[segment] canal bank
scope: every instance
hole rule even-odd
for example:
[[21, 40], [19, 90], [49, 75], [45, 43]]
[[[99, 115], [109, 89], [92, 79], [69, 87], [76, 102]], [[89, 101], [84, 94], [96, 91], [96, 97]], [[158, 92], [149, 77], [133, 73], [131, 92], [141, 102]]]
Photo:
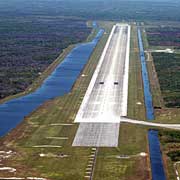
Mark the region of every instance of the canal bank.
[[[152, 177], [153, 180], [166, 180], [166, 177], [163, 164], [162, 156], [160, 148], [160, 144], [158, 136], [158, 131], [154, 130], [149, 130], [148, 133], [149, 148], [150, 158], [151, 167]], [[146, 111], [146, 116], [147, 120], [151, 121], [154, 120], [154, 112], [152, 96], [150, 88], [150, 84], [148, 74], [146, 63], [146, 59], [145, 57], [143, 44], [141, 32], [140, 28], [138, 28], [138, 39], [140, 55], [141, 64], [143, 81], [144, 91], [144, 96]]]
[[64, 58], [63, 62], [59, 64], [55, 70], [52, 73], [35, 92], [21, 97], [10, 100], [0, 105], [0, 121], [1, 125], [0, 132], [0, 136], [4, 135], [14, 128], [28, 115], [38, 107], [46, 101], [69, 93], [74, 84], [76, 80], [79, 76], [90, 57], [93, 51], [103, 34], [105, 30], [100, 29], [95, 38], [90, 42], [79, 44]]

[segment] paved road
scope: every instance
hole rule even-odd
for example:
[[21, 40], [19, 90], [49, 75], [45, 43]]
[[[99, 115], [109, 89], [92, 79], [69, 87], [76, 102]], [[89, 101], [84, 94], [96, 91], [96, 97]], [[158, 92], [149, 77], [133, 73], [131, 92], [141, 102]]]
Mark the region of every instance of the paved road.
[[[110, 122], [117, 123], [120, 121], [119, 116], [126, 115], [127, 111], [127, 98], [123, 98], [127, 96], [127, 90], [128, 82], [125, 83], [125, 76], [127, 76], [127, 71], [128, 67], [125, 67], [126, 63], [128, 35], [129, 26], [121, 25], [117, 25], [113, 28], [108, 45], [105, 49], [105, 54], [102, 54], [102, 57], [94, 74], [85, 96], [79, 111], [76, 117], [75, 122]], [[129, 58], [129, 52], [128, 55]]]
[[77, 146], [96, 147], [116, 147], [118, 146], [118, 142], [119, 130], [120, 124], [118, 123], [80, 123], [77, 133], [73, 142], [72, 146]]
[[120, 122], [123, 123], [127, 123], [140, 125], [149, 126], [157, 127], [166, 128], [180, 130], [180, 124], [168, 124], [156, 123], [144, 121], [134, 120], [126, 118], [121, 117], [121, 118]]
[[73, 146], [84, 146], [107, 147], [114, 147], [118, 146], [118, 142], [120, 122], [120, 116], [127, 116], [127, 103], [128, 81], [129, 57], [129, 50], [130, 28], [128, 25], [116, 24], [118, 25], [114, 26], [108, 40], [93, 76], [82, 103], [75, 120], [75, 122], [81, 123], [76, 134], [73, 144]]

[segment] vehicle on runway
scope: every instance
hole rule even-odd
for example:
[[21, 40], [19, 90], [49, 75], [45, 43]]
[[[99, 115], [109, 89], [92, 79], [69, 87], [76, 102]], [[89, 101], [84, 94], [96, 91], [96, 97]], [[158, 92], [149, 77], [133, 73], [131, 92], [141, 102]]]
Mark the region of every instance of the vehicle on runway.
[[104, 82], [100, 82], [99, 84], [104, 84]]

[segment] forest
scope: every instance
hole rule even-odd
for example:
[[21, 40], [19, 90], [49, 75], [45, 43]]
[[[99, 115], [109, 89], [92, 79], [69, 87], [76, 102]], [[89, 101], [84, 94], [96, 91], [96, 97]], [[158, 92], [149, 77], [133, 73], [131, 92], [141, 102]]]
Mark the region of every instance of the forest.
[[173, 108], [171, 107], [175, 107], [180, 108], [180, 54], [170, 53], [152, 53], [152, 54], [154, 61], [155, 67], [157, 72], [160, 85], [162, 93], [165, 103], [166, 107]]
[[179, 131], [165, 130], [160, 130], [159, 133], [159, 137], [164, 150], [171, 159], [171, 160], [175, 162], [180, 160], [180, 148], [179, 150], [180, 136]]
[[0, 42], [1, 46], [0, 51], [0, 99], [10, 95], [16, 94], [25, 90], [33, 81], [37, 77], [57, 58], [64, 48], [71, 44], [78, 43], [84, 41], [90, 33], [91, 29], [86, 26], [86, 21], [77, 19], [57, 17], [45, 17], [47, 16], [39, 17], [28, 16], [26, 17], [16, 17], [8, 17], [0, 19]]
[[180, 15], [179, 11], [180, 7], [180, 1], [176, 0], [171, 1], [169, 0], [163, 0], [163, 2], [159, 0], [96, 0], [98, 1], [92, 0], [55, 0], [52, 4], [52, 0], [33, 0], [29, 1], [23, 0], [8, 0], [4, 1], [0, 1], [0, 16], [9, 16], [16, 15], [20, 16], [35, 15], [35, 16], [39, 15], [44, 16], [44, 15], [49, 16], [61, 16], [80, 17], [85, 19], [108, 20], [116, 20], [141, 21], [150, 20], [150, 21], [154, 20], [179, 21], [180, 19]]
[[177, 49], [179, 49], [180, 47], [180, 27], [169, 27], [165, 26], [167, 27], [159, 27], [151, 28], [147, 28], [146, 32], [147, 32], [148, 41], [150, 46], [173, 46]]

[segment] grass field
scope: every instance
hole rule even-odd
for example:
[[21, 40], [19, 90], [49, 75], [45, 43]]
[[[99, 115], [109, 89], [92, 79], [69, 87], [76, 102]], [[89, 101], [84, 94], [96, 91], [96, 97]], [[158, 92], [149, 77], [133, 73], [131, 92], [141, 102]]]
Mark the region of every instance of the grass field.
[[[109, 27], [106, 31], [107, 33], [103, 36], [82, 73], [88, 75], [85, 77], [80, 76], [77, 81], [70, 93], [62, 97], [57, 98], [44, 104], [25, 119], [22, 124], [1, 140], [2, 144], [1, 149], [13, 149], [17, 153], [15, 156], [4, 162], [3, 161], [4, 165], [17, 168], [17, 172], [18, 176], [22, 177], [27, 176], [40, 175], [44, 177], [55, 179], [63, 178], [68, 180], [73, 178], [79, 180], [84, 178], [86, 166], [90, 152], [90, 148], [73, 148], [71, 145], [76, 131], [78, 126], [74, 124], [69, 126], [65, 125], [57, 125], [57, 123], [73, 123], [74, 119], [86, 90], [89, 83], [94, 70], [100, 57], [102, 51], [108, 37], [111, 26], [110, 24]], [[52, 146], [55, 145], [59, 147], [54, 148], [52, 147], [40, 148], [38, 147], [44, 145]], [[52, 137], [65, 137], [65, 139], [52, 139]], [[39, 154], [43, 153], [47, 155], [47, 157], [40, 157]], [[11, 174], [4, 172], [6, 173], [1, 175], [11, 176], [15, 174]], [[67, 157], [60, 157], [59, 154], [67, 155]]]
[[[79, 76], [70, 93], [47, 102], [33, 112], [15, 129], [1, 140], [0, 150], [5, 151], [12, 150], [14, 153], [7, 159], [2, 159], [3, 166], [16, 168], [17, 173], [11, 173], [4, 171], [0, 173], [0, 177], [10, 177], [14, 176], [19, 177], [26, 177], [30, 176], [43, 177], [50, 179], [57, 180], [61, 179], [66, 180], [72, 179], [75, 180], [83, 180], [86, 174], [86, 170], [91, 152], [91, 148], [76, 147], [72, 147], [72, 143], [79, 124], [73, 124], [76, 115], [101, 54], [110, 32], [112, 26], [115, 22], [104, 22], [99, 22], [101, 27], [105, 28], [106, 33], [104, 34], [83, 71], [86, 76]], [[144, 157], [139, 154], [143, 152], [149, 153], [147, 134], [148, 128], [146, 127], [127, 124], [120, 124], [119, 145], [117, 148], [98, 148], [98, 152], [96, 162], [94, 173], [93, 180], [132, 180], [130, 179], [146, 180], [151, 179], [151, 172], [149, 155]], [[143, 88], [137, 38], [137, 27], [132, 24], [131, 35], [130, 62], [129, 81], [128, 117], [141, 120], [146, 120], [145, 116], [145, 112]], [[154, 106], [160, 107], [163, 109], [156, 109], [156, 117], [155, 121], [160, 122], [178, 122], [179, 116], [177, 109], [164, 108], [164, 102], [162, 101], [160, 88], [152, 57], [147, 61]], [[165, 164], [166, 171], [168, 179], [175, 180], [173, 161], [166, 155], [170, 148], [179, 148], [179, 143], [165, 143], [162, 141], [161, 147], [163, 151], [163, 157]], [[63, 58], [64, 54], [56, 61], [57, 65]], [[96, 30], [89, 37], [90, 41], [96, 33]], [[39, 79], [34, 89], [40, 85], [41, 81]], [[48, 72], [44, 74], [44, 79], [50, 73]], [[147, 38], [145, 33], [142, 38]], [[148, 44], [146, 40], [146, 48], [148, 48]]]
[[150, 179], [149, 165], [148, 161], [149, 161], [148, 157], [141, 157], [138, 153], [144, 152], [148, 152], [148, 147], [146, 133], [147, 135], [147, 129], [137, 126], [125, 124], [121, 124], [120, 130], [119, 141], [119, 147], [117, 148], [99, 148], [99, 151], [96, 166], [94, 177], [95, 180], [109, 180], [113, 179], [118, 180], [120, 179], [127, 180], [135, 179], [146, 180]]
[[174, 54], [176, 53], [171, 54], [167, 53], [152, 53], [152, 54], [154, 61], [155, 66], [159, 80], [163, 97], [165, 104], [166, 107], [173, 108], [180, 108], [180, 74], [179, 70], [180, 66], [180, 54]]
[[[159, 137], [161, 144], [161, 148], [163, 152], [164, 156], [163, 156], [165, 160], [166, 163], [165, 163], [167, 171], [168, 178], [171, 179], [176, 179], [175, 174], [174, 163], [180, 158], [180, 154], [177, 153], [180, 152], [180, 144], [179, 146], [180, 139], [180, 135], [179, 131], [165, 130], [160, 130], [159, 133]], [[178, 168], [180, 167], [178, 166], [177, 166]]]
[[[164, 105], [164, 103], [161, 93], [159, 82], [156, 71], [155, 67], [151, 53], [147, 52], [145, 53], [147, 61], [147, 63], [146, 61], [148, 72], [151, 87], [151, 91], [153, 94], [153, 103], [154, 107], [163, 107]], [[149, 44], [147, 38], [146, 29], [142, 27], [142, 31], [143, 43], [145, 51], [147, 51], [149, 48]]]
[[1, 37], [0, 42], [1, 46], [0, 57], [0, 99], [6, 98], [6, 97], [20, 93], [26, 90], [32, 83], [36, 79], [46, 70], [49, 65], [53, 63], [60, 53], [62, 53], [65, 48], [72, 44], [80, 43], [86, 40], [88, 36], [91, 32], [92, 28], [86, 26], [86, 20], [80, 20], [73, 18], [69, 19], [60, 17], [40, 16], [24, 16], [20, 17], [17, 15], [13, 15], [15, 16], [4, 17], [0, 19], [0, 35]]
[[[17, 153], [2, 161], [3, 166], [13, 167], [17, 169], [16, 173], [1, 172], [0, 176], [14, 176], [23, 177], [30, 176], [43, 177], [55, 180], [61, 179], [66, 180], [72, 179], [75, 180], [84, 180], [86, 170], [91, 152], [91, 148], [71, 147], [78, 125], [73, 123], [77, 112], [81, 103], [98, 61], [111, 29], [114, 22], [104, 22], [102, 21], [98, 23], [104, 28], [106, 32], [103, 36], [82, 73], [86, 75], [79, 77], [73, 87], [72, 91], [68, 94], [45, 103], [35, 111], [28, 116], [19, 126], [1, 140], [0, 150], [6, 151], [11, 150]], [[96, 163], [93, 180], [132, 180], [130, 179], [146, 180], [151, 179], [149, 156], [144, 157], [140, 156], [141, 151], [148, 153], [147, 127], [125, 124], [120, 124], [119, 145], [117, 148], [98, 148]], [[129, 83], [128, 117], [141, 120], [146, 120], [145, 113], [143, 87], [141, 73], [141, 66], [139, 56], [137, 37], [137, 27], [132, 25], [131, 37], [130, 60]], [[178, 112], [174, 113], [175, 109], [166, 109], [161, 101], [159, 85], [156, 73], [152, 59], [147, 62], [150, 76], [151, 88], [154, 98], [154, 105], [162, 107], [161, 109], [156, 109], [156, 121], [166, 122], [170, 122], [168, 118], [171, 118], [171, 122], [178, 122]], [[166, 154], [166, 148], [170, 146], [162, 142], [163, 157], [168, 178], [174, 180], [175, 178], [173, 164], [171, 160]], [[177, 142], [176, 147], [180, 148]], [[171, 144], [172, 148], [174, 148], [174, 144]], [[40, 157], [41, 153], [45, 157]], [[164, 114], [160, 113], [163, 109]]]
[[[67, 55], [75, 46], [76, 45], [72, 44], [67, 47], [68, 48], [63, 49], [62, 53], [58, 56], [58, 58], [54, 60], [52, 64], [51, 63], [43, 73], [37, 78], [36, 78], [32, 84], [28, 86], [28, 88], [24, 91], [20, 93], [6, 97], [7, 98], [0, 99], [0, 104], [5, 102], [11, 99], [26, 95], [27, 94], [28, 94], [35, 91], [43, 82], [53, 71], [58, 65], [58, 64], [62, 62], [63, 60]], [[92, 31], [89, 35], [86, 41], [87, 42], [92, 40], [95, 36], [98, 31], [98, 29], [92, 29]], [[88, 21], [87, 24], [88, 27], [91, 28], [92, 28], [92, 21]]]
[[[162, 87], [160, 83], [159, 82], [161, 77], [160, 77], [158, 71], [157, 73], [157, 68], [155, 65], [156, 62], [151, 53], [148, 53], [146, 57], [147, 57], [147, 64], [150, 82], [152, 95], [153, 95], [153, 104], [155, 108], [155, 118], [154, 122], [169, 123], [179, 123], [180, 117], [180, 113], [179, 108], [169, 108], [165, 107], [165, 103], [163, 99], [163, 92], [161, 91]], [[167, 179], [174, 180], [176, 179], [174, 165], [173, 166], [174, 163], [167, 154], [169, 150], [167, 149], [170, 147], [174, 149], [178, 148], [179, 145], [180, 144], [171, 139], [173, 141], [171, 142], [165, 142], [166, 138], [167, 139], [166, 135], [164, 135], [160, 138], [161, 144], [161, 148], [164, 162], [164, 166], [166, 171]], [[147, 39], [146, 31], [143, 31], [143, 38], [146, 49], [144, 50], [153, 49], [163, 49], [168, 47], [154, 46], [149, 46]], [[150, 25], [152, 28], [153, 24], [154, 24], [155, 27], [161, 24], [159, 21], [160, 24], [156, 24], [153, 23]], [[160, 133], [164, 132], [162, 129], [158, 129]], [[176, 25], [170, 23], [169, 22], [169, 26]], [[159, 70], [163, 70], [164, 66], [162, 66]], [[166, 77], [166, 70], [164, 70], [165, 74], [164, 74]], [[175, 131], [171, 131], [173, 135]], [[179, 134], [179, 130], [175, 133]], [[174, 79], [170, 80], [174, 82]], [[166, 132], [167, 130], [164, 131]]]
[[143, 85], [141, 71], [141, 66], [139, 58], [139, 52], [137, 40], [137, 31], [136, 26], [132, 26], [131, 33], [131, 43], [130, 58], [129, 77], [129, 84], [128, 103], [128, 117], [137, 119], [141, 120], [145, 120], [145, 113], [144, 100]]
[[[30, 115], [15, 129], [1, 140], [2, 145], [0, 150], [12, 150], [16, 152], [16, 154], [2, 162], [4, 166], [7, 166], [16, 168], [18, 177], [31, 176], [39, 176], [54, 179], [52, 180], [67, 179], [80, 180], [84, 178], [89, 156], [91, 151], [90, 148], [76, 148], [71, 146], [73, 139], [77, 129], [78, 125], [73, 123], [76, 114], [78, 110], [95, 68], [107, 39], [111, 28], [114, 23], [112, 22], [99, 22], [100, 25], [105, 28], [106, 32], [100, 41], [82, 73], [88, 76], [82, 77], [81, 75], [76, 82], [71, 92], [66, 95], [47, 102]], [[141, 179], [147, 180], [149, 176], [148, 157], [141, 157], [137, 154], [143, 151], [148, 151], [147, 146], [146, 129], [141, 128], [123, 124], [125, 125], [121, 125], [119, 148], [100, 148], [98, 153], [94, 179], [108, 179], [112, 178], [117, 179], [130, 179], [134, 177]], [[136, 27], [132, 26], [132, 30], [130, 68], [130, 79], [128, 107], [129, 106], [128, 116], [139, 119], [145, 119], [145, 111], [143, 99], [143, 90], [142, 86], [140, 62], [138, 58], [138, 52], [136, 32]], [[129, 159], [119, 159], [114, 156], [126, 155], [133, 156]], [[4, 172], [3, 176], [12, 176], [16, 174]], [[109, 171], [108, 176], [105, 177], [107, 169]], [[39, 154], [44, 154], [46, 157], [40, 157]], [[144, 168], [137, 169], [137, 166], [143, 166]], [[142, 104], [138, 106], [137, 102], [141, 102]], [[50, 147], [42, 147], [45, 146], [52, 146]]]
[[[148, 152], [147, 129], [142, 127], [131, 125], [125, 124], [121, 124], [119, 138], [119, 146], [116, 148], [99, 148], [97, 160], [96, 167], [94, 174], [94, 180], [120, 180], [118, 179], [126, 180], [137, 179], [142, 180], [146, 180], [150, 179], [149, 158], [147, 157], [143, 157], [139, 156], [139, 152]], [[140, 64], [138, 47], [137, 38], [137, 30], [136, 26], [132, 26], [131, 33], [130, 61], [129, 82], [128, 107], [128, 117], [141, 120], [145, 120], [145, 111], [144, 102], [143, 87], [141, 73], [141, 64]], [[128, 156], [128, 158], [120, 158], [123, 156]], [[142, 104], [137, 103], [141, 102]]]
[[[160, 78], [161, 78], [163, 78], [162, 76], [160, 77], [159, 76], [156, 69], [153, 57], [151, 53], [148, 53], [146, 57], [147, 57], [147, 64], [150, 82], [152, 95], [153, 95], [153, 103], [155, 110], [155, 120], [156, 122], [169, 123], [179, 123], [180, 117], [180, 108], [168, 108], [165, 106], [165, 102], [163, 99], [163, 93], [161, 90], [162, 87], [160, 85]], [[163, 26], [164, 26], [164, 22], [158, 22], [156, 23], [148, 23], [142, 26], [143, 32], [143, 41], [145, 46], [145, 50], [152, 49], [163, 49], [163, 47], [157, 46], [150, 46], [147, 40], [147, 37], [145, 29], [154, 27]], [[167, 23], [166, 24], [166, 25], [171, 27], [171, 26], [180, 28], [179, 27], [179, 25], [177, 22], [176, 24], [171, 22]], [[170, 48], [168, 47], [167, 47], [165, 48]], [[167, 70], [163, 71], [166, 72], [166, 71]]]
[[63, 60], [66, 56], [72, 49], [74, 46], [75, 45], [70, 45], [69, 47], [63, 50], [63, 51], [55, 61], [49, 66], [48, 67], [32, 84], [24, 91], [21, 93], [15, 94], [17, 95], [12, 95], [0, 100], [0, 104], [1, 104], [11, 99], [26, 95], [27, 94], [28, 94], [36, 90], [43, 82], [53, 71], [57, 66], [59, 63], [63, 61]]
[[169, 46], [174, 47], [179, 49], [180, 44], [180, 40], [179, 36], [180, 28], [171, 26], [157, 26], [159, 27], [151, 28], [147, 28], [147, 38], [150, 45], [151, 46]]

